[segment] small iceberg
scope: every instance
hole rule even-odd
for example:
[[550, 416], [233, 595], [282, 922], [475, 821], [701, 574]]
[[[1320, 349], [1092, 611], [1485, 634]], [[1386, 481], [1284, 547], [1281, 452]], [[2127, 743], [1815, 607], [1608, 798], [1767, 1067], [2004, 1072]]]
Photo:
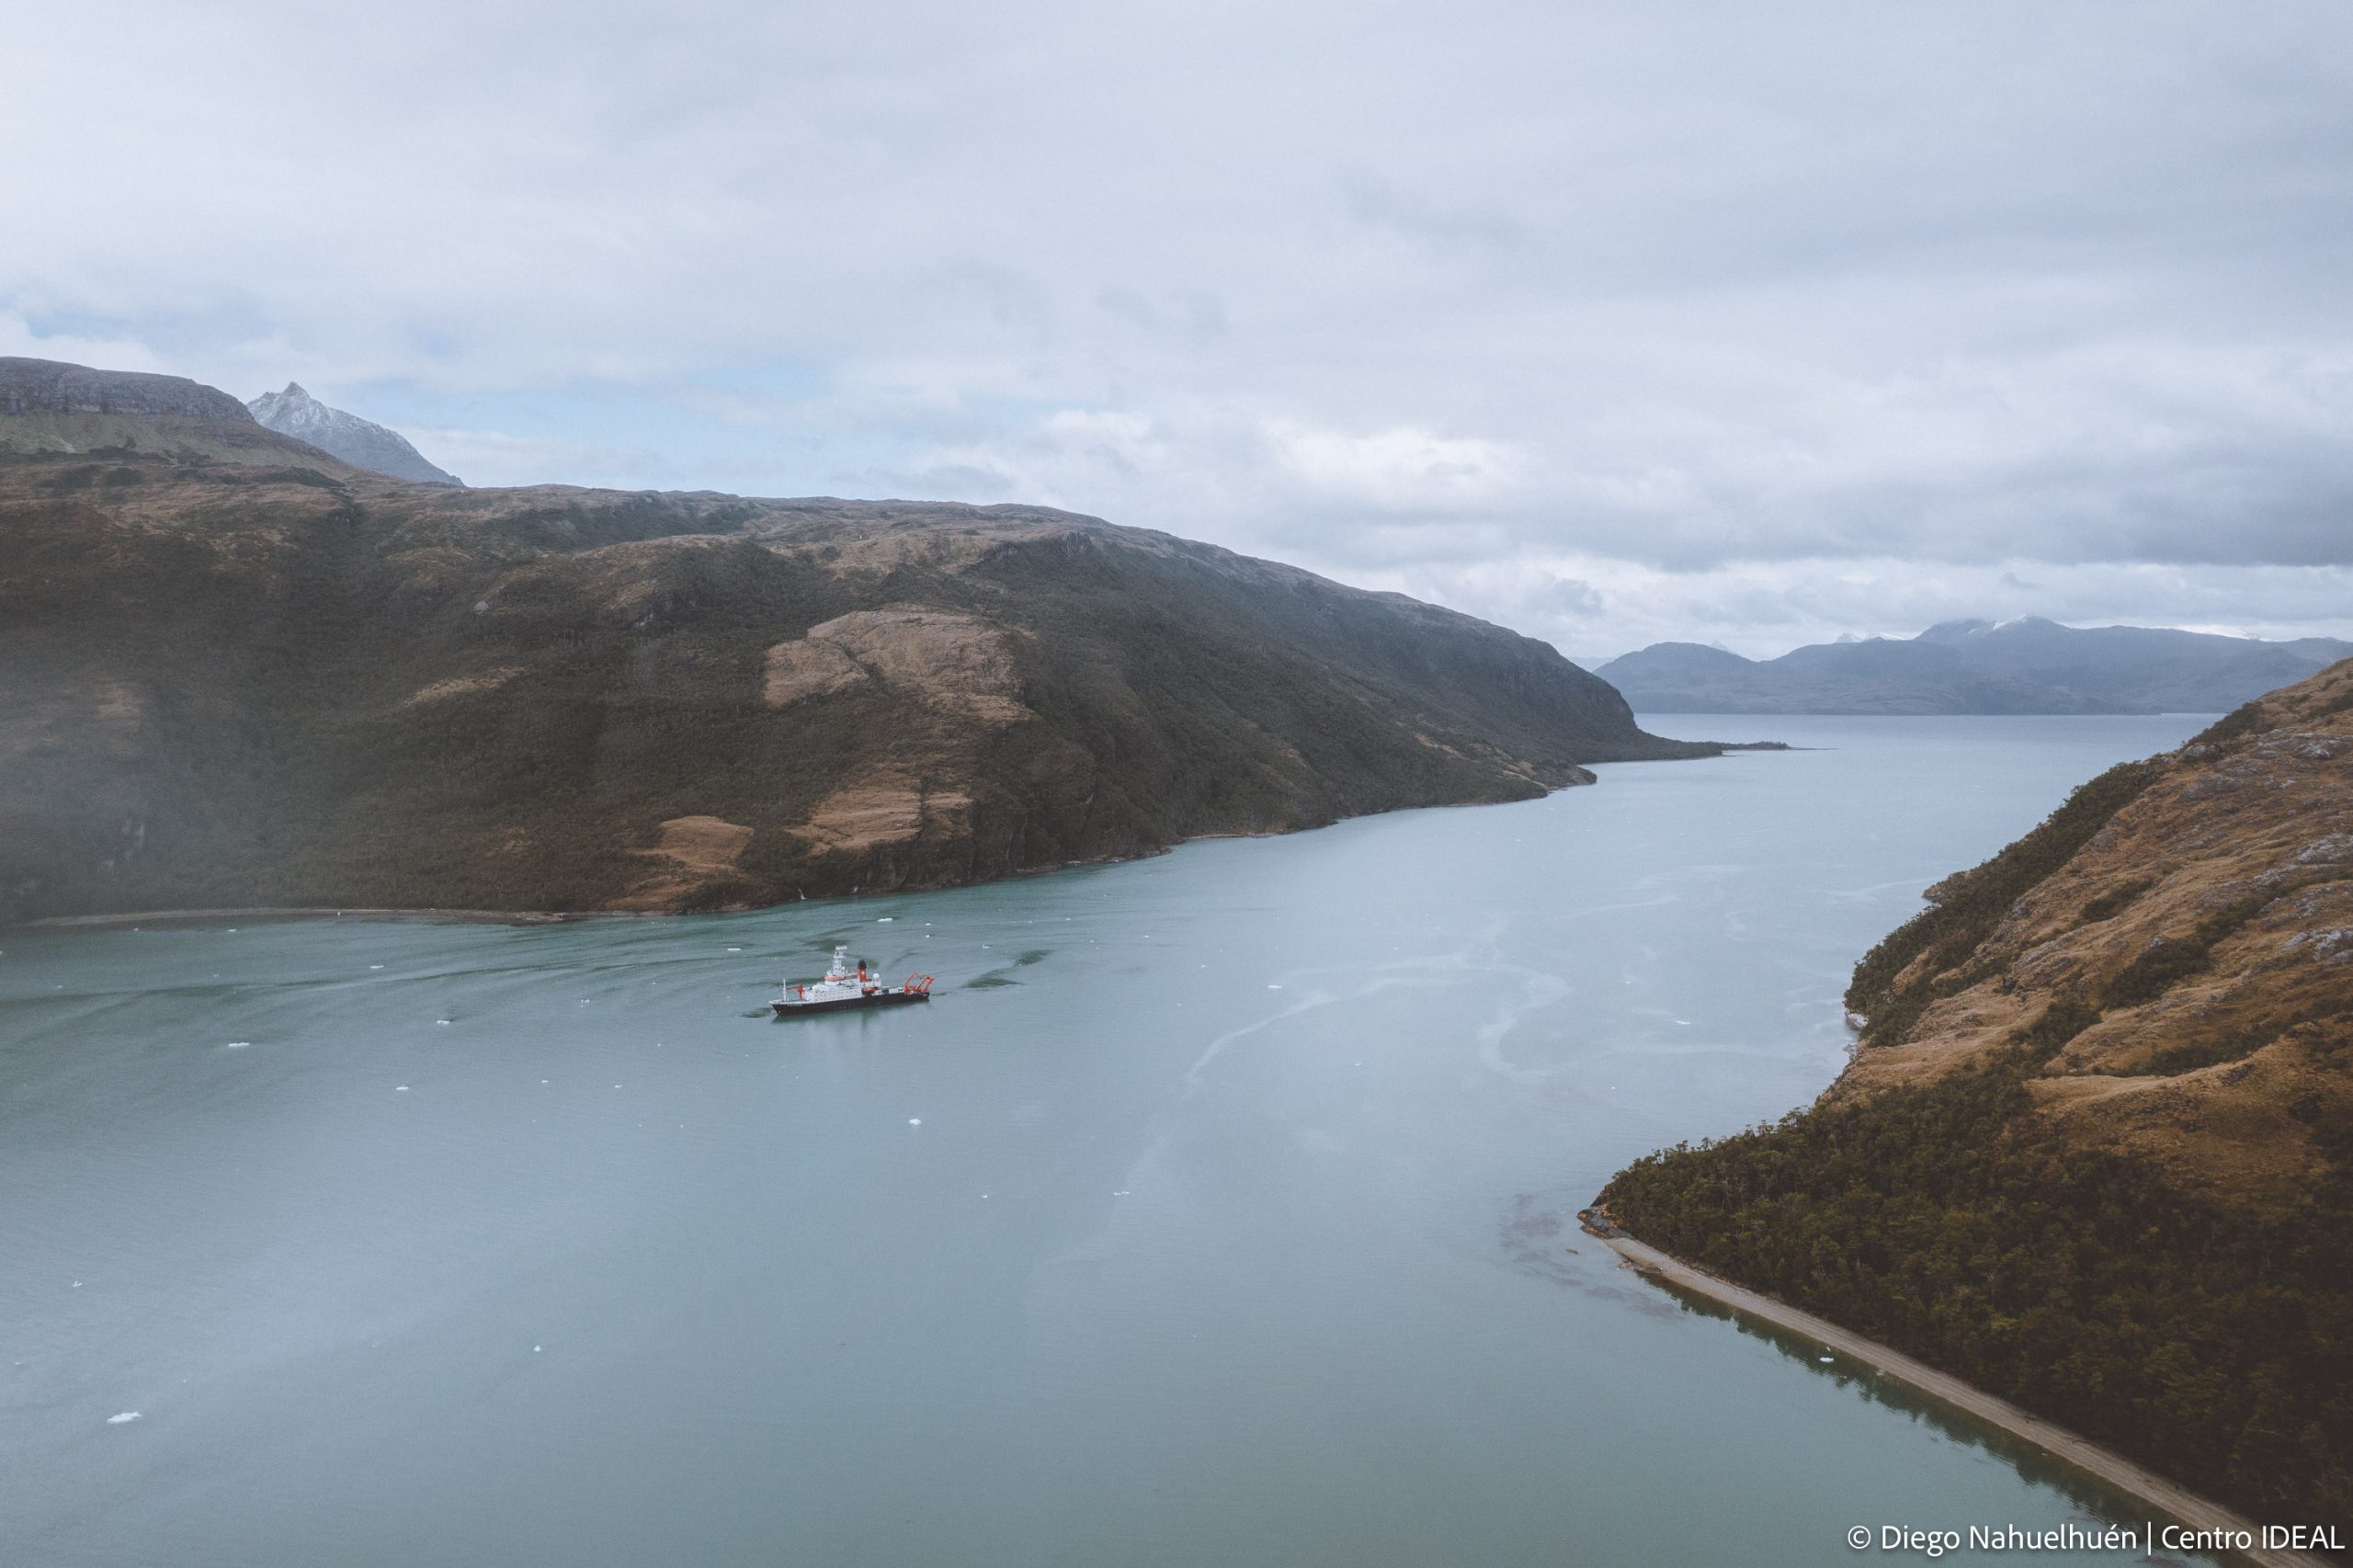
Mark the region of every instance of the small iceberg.
[[107, 1425], [120, 1425], [137, 1421], [142, 1418], [142, 1413], [135, 1411], [129, 1411], [115, 1415], [107, 1418]]

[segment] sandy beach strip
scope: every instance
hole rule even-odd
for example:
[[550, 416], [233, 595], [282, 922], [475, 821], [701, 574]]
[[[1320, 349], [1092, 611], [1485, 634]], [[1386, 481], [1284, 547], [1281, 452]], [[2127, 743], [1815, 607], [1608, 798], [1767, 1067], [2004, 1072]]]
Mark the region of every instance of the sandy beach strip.
[[[1630, 1267], [1806, 1337], [2038, 1447], [2079, 1470], [2136, 1497], [2176, 1522], [2200, 1531], [2244, 1531], [2260, 1540], [2259, 1527], [2222, 1506], [2203, 1498], [2090, 1440], [1892, 1348], [1856, 1335], [1817, 1316], [1730, 1282], [1621, 1233], [1603, 1237]], [[2323, 1559], [2301, 1551], [2256, 1550], [2230, 1554], [2261, 1568], [2331, 1568]]]

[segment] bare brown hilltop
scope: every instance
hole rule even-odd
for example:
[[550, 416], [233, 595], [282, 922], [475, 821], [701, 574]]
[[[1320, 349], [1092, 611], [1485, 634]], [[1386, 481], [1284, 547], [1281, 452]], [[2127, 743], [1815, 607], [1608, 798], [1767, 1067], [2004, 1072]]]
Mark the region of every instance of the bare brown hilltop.
[[359, 471], [256, 424], [234, 400], [195, 385], [111, 387], [103, 372], [37, 373], [0, 364], [0, 918], [176, 907], [364, 905], [515, 909], [689, 909], [973, 881], [1074, 861], [1147, 853], [1195, 834], [1285, 831], [1394, 807], [1520, 799], [1591, 778], [1584, 763], [1712, 753], [1642, 733], [1618, 694], [1541, 643], [1466, 616], [1176, 538], [1042, 508], [414, 484]]
[[1641, 1240], [1948, 1370], [2264, 1519], [2345, 1520], [2353, 1511], [2353, 660], [2245, 706], [2179, 750], [2109, 770], [1995, 858], [1930, 889], [1931, 905], [1863, 959], [1847, 1000], [1865, 1023], [1853, 1063], [1816, 1104], [1768, 1127], [1646, 1157], [1615, 1176], [1602, 1197], [1608, 1214]]

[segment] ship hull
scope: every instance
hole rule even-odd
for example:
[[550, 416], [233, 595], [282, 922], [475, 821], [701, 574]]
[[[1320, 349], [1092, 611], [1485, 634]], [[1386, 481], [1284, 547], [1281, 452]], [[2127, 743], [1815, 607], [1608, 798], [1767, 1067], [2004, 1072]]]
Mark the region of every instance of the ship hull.
[[780, 1017], [873, 1008], [926, 1002], [930, 999], [927, 992], [884, 991], [869, 995], [813, 1001], [773, 999], [771, 1005], [777, 1017]]

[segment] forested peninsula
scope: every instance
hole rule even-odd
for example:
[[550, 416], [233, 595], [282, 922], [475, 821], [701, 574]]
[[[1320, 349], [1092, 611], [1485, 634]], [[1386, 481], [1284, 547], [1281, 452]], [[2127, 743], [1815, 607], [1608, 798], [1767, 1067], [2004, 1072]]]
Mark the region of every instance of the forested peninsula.
[[1847, 1002], [1863, 1024], [1853, 1063], [1819, 1101], [1765, 1127], [1646, 1156], [1612, 1178], [1597, 1205], [1608, 1221], [1667, 1253], [1896, 1348], [2085, 1435], [2260, 1520], [2344, 1521], [2353, 1514], [2353, 661], [2242, 707], [2176, 752], [2120, 767], [2082, 787], [2042, 824], [1991, 859], [1928, 890], [1929, 905], [1859, 963]]

